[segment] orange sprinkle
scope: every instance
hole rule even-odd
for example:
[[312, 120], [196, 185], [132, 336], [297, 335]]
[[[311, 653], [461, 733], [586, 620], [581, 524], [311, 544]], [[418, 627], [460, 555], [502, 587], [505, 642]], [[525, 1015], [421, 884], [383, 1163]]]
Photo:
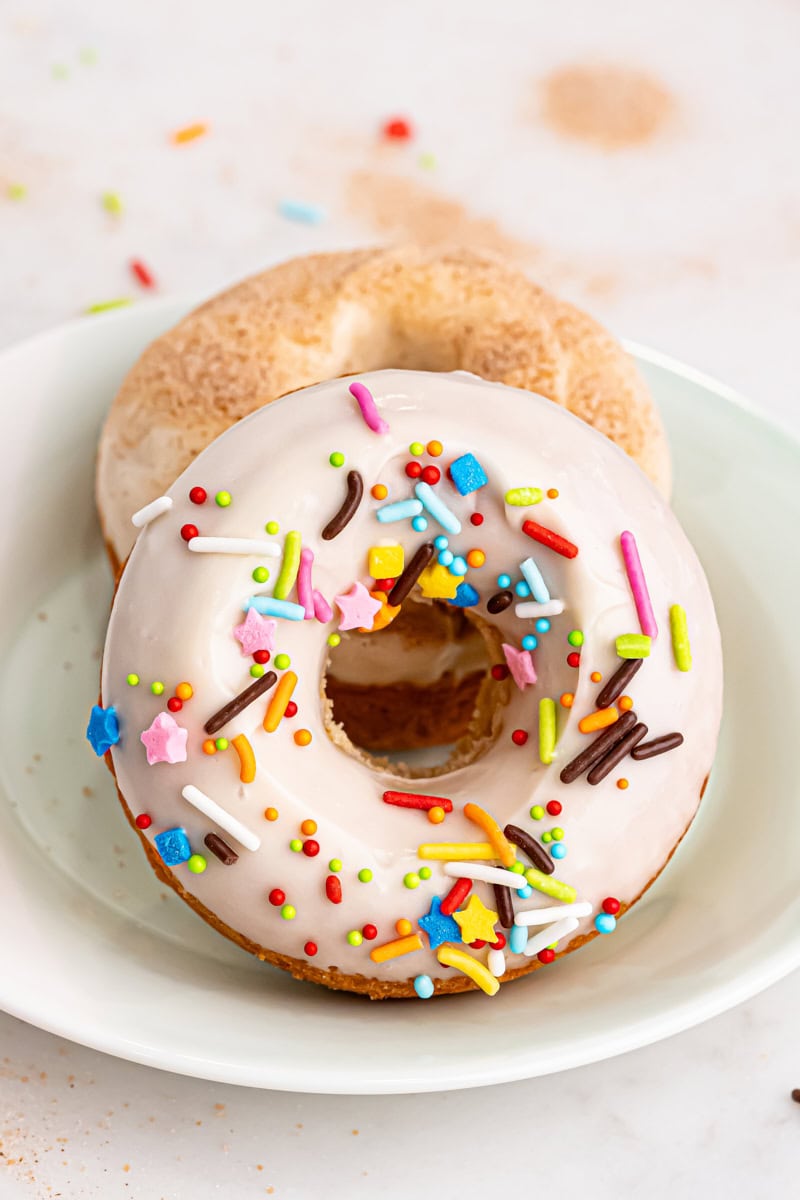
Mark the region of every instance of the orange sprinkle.
[[307, 729], [300, 729], [293, 734], [295, 744], [301, 747], [308, 746], [312, 740], [312, 733]]
[[217, 751], [216, 745], [214, 739], [208, 739], [203, 742], [202, 747], [203, 753], [207, 755], [214, 755]]
[[407, 936], [413, 932], [413, 926], [411, 921], [404, 918], [397, 919], [395, 926], [396, 932], [401, 936]]
[[202, 123], [198, 122], [181, 128], [173, 132], [170, 139], [177, 145], [186, 143], [201, 137], [208, 133], [209, 127], [206, 123]]
[[374, 948], [370, 952], [370, 958], [377, 963], [382, 963], [403, 955], [423, 949], [423, 944], [418, 934], [410, 934], [410, 935], [396, 939]]
[[434, 824], [438, 824], [443, 822], [445, 818], [445, 809], [439, 806], [434, 806], [427, 811], [427, 816], [429, 821]]
[[571, 708], [574, 702], [574, 693], [566, 692], [560, 696], [560, 704], [566, 708]]
[[175, 689], [175, 695], [182, 701], [186, 701], [192, 698], [193, 694], [193, 687], [187, 682], [180, 682]]
[[552, 499], [556, 499], [559, 495], [559, 491], [555, 488], [551, 488], [547, 490], [547, 494], [548, 498]]
[[596, 671], [591, 673], [590, 678], [592, 682], [597, 683], [602, 681], [602, 674]]
[[279, 813], [277, 809], [273, 807], [268, 807], [264, 812], [265, 819], [272, 822], [278, 819]]
[[618, 789], [623, 790], [627, 789], [629, 785], [629, 781], [625, 778], [621, 778], [617, 781], [616, 785]]
[[443, 444], [437, 440], [433, 440], [428, 443], [426, 448], [428, 454], [433, 457], [437, 457], [441, 455], [443, 451]]
[[619, 713], [615, 707], [596, 710], [580, 720], [578, 727], [582, 733], [589, 733], [596, 732], [609, 726], [616, 722], [619, 718]]
[[256, 762], [252, 746], [245, 735], [240, 734], [231, 739], [231, 744], [235, 749], [240, 761], [240, 782], [249, 783], [254, 780], [256, 773]]
[[264, 719], [263, 726], [266, 732], [274, 732], [278, 727], [284, 715], [298, 680], [297, 674], [288, 669], [282, 676], [268, 705]]
[[311, 819], [306, 819], [301, 823], [300, 828], [301, 833], [306, 836], [313, 836], [317, 831], [317, 823]]
[[476, 824], [483, 830], [504, 866], [510, 867], [516, 859], [516, 851], [514, 847], [505, 836], [497, 823], [486, 811], [476, 804], [469, 802], [464, 807], [464, 815]]
[[633, 699], [627, 695], [622, 695], [617, 702], [619, 709], [623, 711], [629, 711], [633, 706]]
[[384, 500], [388, 495], [388, 488], [382, 484], [375, 484], [371, 489], [371, 494], [374, 499], [379, 500]]
[[485, 552], [477, 547], [476, 549], [470, 550], [467, 555], [467, 562], [470, 567], [477, 568], [481, 567], [485, 564], [486, 558]]

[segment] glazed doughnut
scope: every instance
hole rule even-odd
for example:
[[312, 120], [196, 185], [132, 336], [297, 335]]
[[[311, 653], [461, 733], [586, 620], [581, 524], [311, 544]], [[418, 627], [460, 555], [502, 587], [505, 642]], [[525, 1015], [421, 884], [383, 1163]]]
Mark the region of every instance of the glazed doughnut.
[[109, 552], [118, 568], [134, 543], [129, 514], [163, 492], [210, 441], [239, 419], [277, 397], [322, 380], [383, 368], [414, 368], [438, 371], [464, 370], [547, 396], [589, 422], [632, 455], [665, 495], [669, 495], [670, 461], [662, 424], [645, 385], [620, 345], [589, 316], [542, 290], [515, 269], [474, 252], [410, 247], [324, 254], [292, 260], [245, 281], [200, 307], [150, 346], [126, 378], [110, 412], [100, 443], [96, 485], [98, 506]]
[[[468, 375], [394, 370], [321, 383], [264, 407], [228, 430], [135, 519], [143, 529], [119, 581], [105, 644], [100, 698], [86, 732], [97, 754], [106, 753], [123, 806], [157, 872], [207, 921], [247, 950], [301, 978], [379, 998], [435, 995], [480, 987], [486, 992], [608, 931], [662, 870], [695, 815], [713, 757], [721, 708], [722, 655], [713, 604], [700, 563], [666, 503], [632, 460], [594, 429], [544, 398]], [[325, 674], [343, 647], [342, 631], [360, 627], [379, 640], [410, 601], [432, 612], [457, 608], [480, 633], [490, 659], [469, 729], [442, 765], [417, 770], [361, 751], [332, 717]]]

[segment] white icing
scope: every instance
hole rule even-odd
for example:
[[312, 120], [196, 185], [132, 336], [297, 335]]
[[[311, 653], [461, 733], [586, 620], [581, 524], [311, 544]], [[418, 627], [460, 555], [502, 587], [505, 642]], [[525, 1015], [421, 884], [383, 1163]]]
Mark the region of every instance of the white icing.
[[[397, 918], [417, 919], [453, 884], [441, 863], [422, 864], [415, 847], [428, 841], [485, 841], [485, 834], [462, 815], [464, 801], [476, 801], [503, 825], [510, 821], [536, 835], [560, 825], [568, 852], [554, 872], [598, 912], [606, 895], [631, 902], [657, 873], [694, 814], [714, 750], [721, 708], [722, 658], [713, 605], [700, 564], [675, 518], [637, 466], [605, 438], [544, 398], [467, 376], [386, 370], [358, 377], [369, 387], [391, 432], [378, 436], [367, 428], [344, 379], [328, 382], [274, 402], [224, 433], [169, 490], [173, 510], [143, 530], [121, 580], [109, 625], [102, 674], [103, 704], [116, 706], [122, 739], [112, 752], [120, 788], [133, 812], [152, 815], [147, 837], [180, 825], [209, 866], [202, 875], [174, 868], [184, 887], [230, 926], [263, 946], [302, 960], [307, 939], [320, 947], [312, 964], [387, 980], [453, 977], [427, 948], [379, 965], [370, 961], [369, 948], [394, 938]], [[299, 679], [293, 698], [300, 711], [269, 735], [262, 727], [268, 692], [217, 735], [246, 734], [258, 760], [255, 782], [242, 785], [233, 748], [210, 757], [202, 752], [204, 721], [253, 681], [233, 632], [251, 595], [270, 595], [279, 569], [273, 560], [265, 587], [250, 578], [259, 558], [190, 554], [178, 531], [189, 521], [205, 536], [264, 538], [265, 521], [279, 521], [280, 535], [298, 529], [314, 553], [313, 585], [329, 601], [367, 576], [367, 550], [385, 535], [368, 489], [379, 480], [389, 488], [388, 502], [414, 496], [414, 482], [403, 474], [411, 441], [444, 443], [439, 468], [466, 451], [474, 452], [489, 476], [488, 486], [462, 499], [444, 475], [434, 490], [462, 524], [449, 546], [457, 555], [482, 547], [487, 565], [466, 575], [482, 597], [477, 610], [514, 646], [535, 627], [510, 608], [492, 618], [484, 607], [502, 571], [520, 579], [519, 564], [532, 555], [550, 591], [567, 605], [533, 653], [539, 681], [524, 692], [512, 687], [501, 736], [482, 758], [448, 776], [406, 784], [388, 771], [378, 774], [334, 746], [323, 729], [320, 680], [335, 622], [277, 620], [276, 651], [288, 654]], [[651, 737], [678, 729], [686, 738], [681, 748], [645, 762], [626, 760], [598, 786], [560, 783], [559, 772], [590, 740], [576, 728], [603, 686], [589, 680], [595, 669], [606, 679], [616, 668], [615, 637], [640, 630], [618, 542], [623, 529], [634, 531], [661, 634], [629, 690]], [[215, 827], [180, 795], [191, 783], [261, 837], [260, 847], [227, 868], [203, 847], [204, 835]], [[189, 731], [187, 763], [148, 765], [139, 738], [182, 679], [195, 690], [175, 719]], [[573, 708], [557, 707], [558, 743], [552, 766], [542, 766], [537, 757], [537, 702], [573, 691]], [[440, 826], [421, 813], [383, 804], [385, 788], [427, 792], [452, 798], [454, 810]], [[350, 468], [364, 476], [364, 498], [353, 520], [334, 541], [322, 542], [321, 531], [342, 501]], [[667, 610], [675, 602], [687, 611], [693, 660], [690, 673], [675, 669]], [[579, 556], [568, 561], [520, 533], [527, 516], [577, 543]], [[558, 489], [559, 496], [527, 509], [504, 505], [506, 490], [524, 486]], [[408, 561], [422, 542], [443, 532], [432, 519], [426, 533], [414, 533], [409, 520], [390, 526]], [[288, 845], [306, 818], [317, 821], [318, 857], [293, 852]], [[194, 485], [232, 493], [231, 506], [191, 505], [187, 494]], [[342, 904], [329, 903], [324, 886], [330, 858], [341, 858]], [[576, 627], [585, 633], [580, 670], [568, 667], [566, 633]], [[378, 927], [378, 940], [350, 947], [345, 936], [369, 922]], [[555, 798], [564, 805], [561, 815], [534, 822], [528, 810]], [[279, 887], [298, 915], [286, 921], [266, 897]], [[403, 886], [403, 876], [429, 864], [433, 875], [413, 891]], [[292, 738], [300, 727], [311, 730], [313, 743], [301, 749]], [[525, 747], [513, 744], [509, 734], [518, 727], [531, 734]], [[492, 888], [478, 881], [473, 890], [493, 908]], [[347, 456], [343, 471], [327, 465], [333, 449]], [[167, 691], [159, 699], [148, 691], [152, 680], [163, 680]], [[579, 936], [593, 929], [589, 915], [573, 931]], [[486, 518], [478, 529], [468, 519], [477, 508]], [[277, 822], [263, 819], [267, 805], [280, 810]], [[362, 867], [373, 871], [372, 883], [357, 881]], [[510, 969], [526, 960], [506, 949]], [[138, 688], [125, 684], [129, 671], [142, 677]], [[631, 781], [625, 792], [614, 785], [622, 774]], [[553, 902], [535, 894], [525, 907]]]

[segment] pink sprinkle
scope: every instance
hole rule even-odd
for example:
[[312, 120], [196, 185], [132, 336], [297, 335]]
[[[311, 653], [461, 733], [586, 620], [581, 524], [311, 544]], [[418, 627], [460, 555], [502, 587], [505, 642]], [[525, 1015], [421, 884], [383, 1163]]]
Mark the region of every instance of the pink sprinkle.
[[632, 532], [624, 531], [619, 537], [626, 570], [637, 612], [642, 633], [654, 639], [658, 637], [658, 629], [635, 538]]
[[313, 595], [314, 614], [317, 620], [324, 624], [330, 621], [333, 615], [331, 607], [319, 591], [314, 588]]
[[350, 385], [349, 390], [356, 400], [366, 423], [372, 431], [381, 434], [388, 433], [390, 428], [387, 422], [380, 417], [373, 396], [369, 390], [363, 383], [356, 381]]
[[302, 548], [296, 584], [298, 600], [305, 610], [305, 620], [314, 619], [315, 611], [311, 578], [311, 568], [314, 558], [313, 552], [308, 548]]
[[502, 649], [510, 672], [518, 689], [523, 690], [528, 686], [536, 683], [537, 676], [530, 652], [518, 649], [508, 644], [502, 644]]

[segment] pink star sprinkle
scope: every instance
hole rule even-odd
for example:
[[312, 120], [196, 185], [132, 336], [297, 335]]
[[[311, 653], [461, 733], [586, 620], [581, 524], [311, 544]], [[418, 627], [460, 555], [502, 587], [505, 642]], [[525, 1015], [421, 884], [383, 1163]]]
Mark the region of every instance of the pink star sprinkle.
[[503, 644], [502, 647], [509, 670], [518, 688], [523, 691], [528, 685], [536, 683], [537, 677], [530, 651], [518, 650], [507, 644]]
[[342, 618], [338, 627], [340, 631], [363, 627], [371, 630], [376, 615], [380, 610], [382, 606], [381, 602], [373, 599], [367, 589], [361, 582], [357, 580], [348, 593], [334, 596], [334, 600], [340, 611]]
[[244, 622], [234, 628], [234, 637], [241, 643], [243, 656], [252, 656], [255, 652], [264, 650], [272, 653], [274, 649], [274, 637], [277, 626], [277, 622], [273, 619], [266, 618], [259, 614], [254, 608], [249, 608]]
[[161, 712], [154, 719], [150, 727], [141, 733], [140, 738], [146, 749], [148, 766], [163, 762], [171, 764], [187, 761], [186, 745], [189, 731], [179, 725], [169, 713]]

